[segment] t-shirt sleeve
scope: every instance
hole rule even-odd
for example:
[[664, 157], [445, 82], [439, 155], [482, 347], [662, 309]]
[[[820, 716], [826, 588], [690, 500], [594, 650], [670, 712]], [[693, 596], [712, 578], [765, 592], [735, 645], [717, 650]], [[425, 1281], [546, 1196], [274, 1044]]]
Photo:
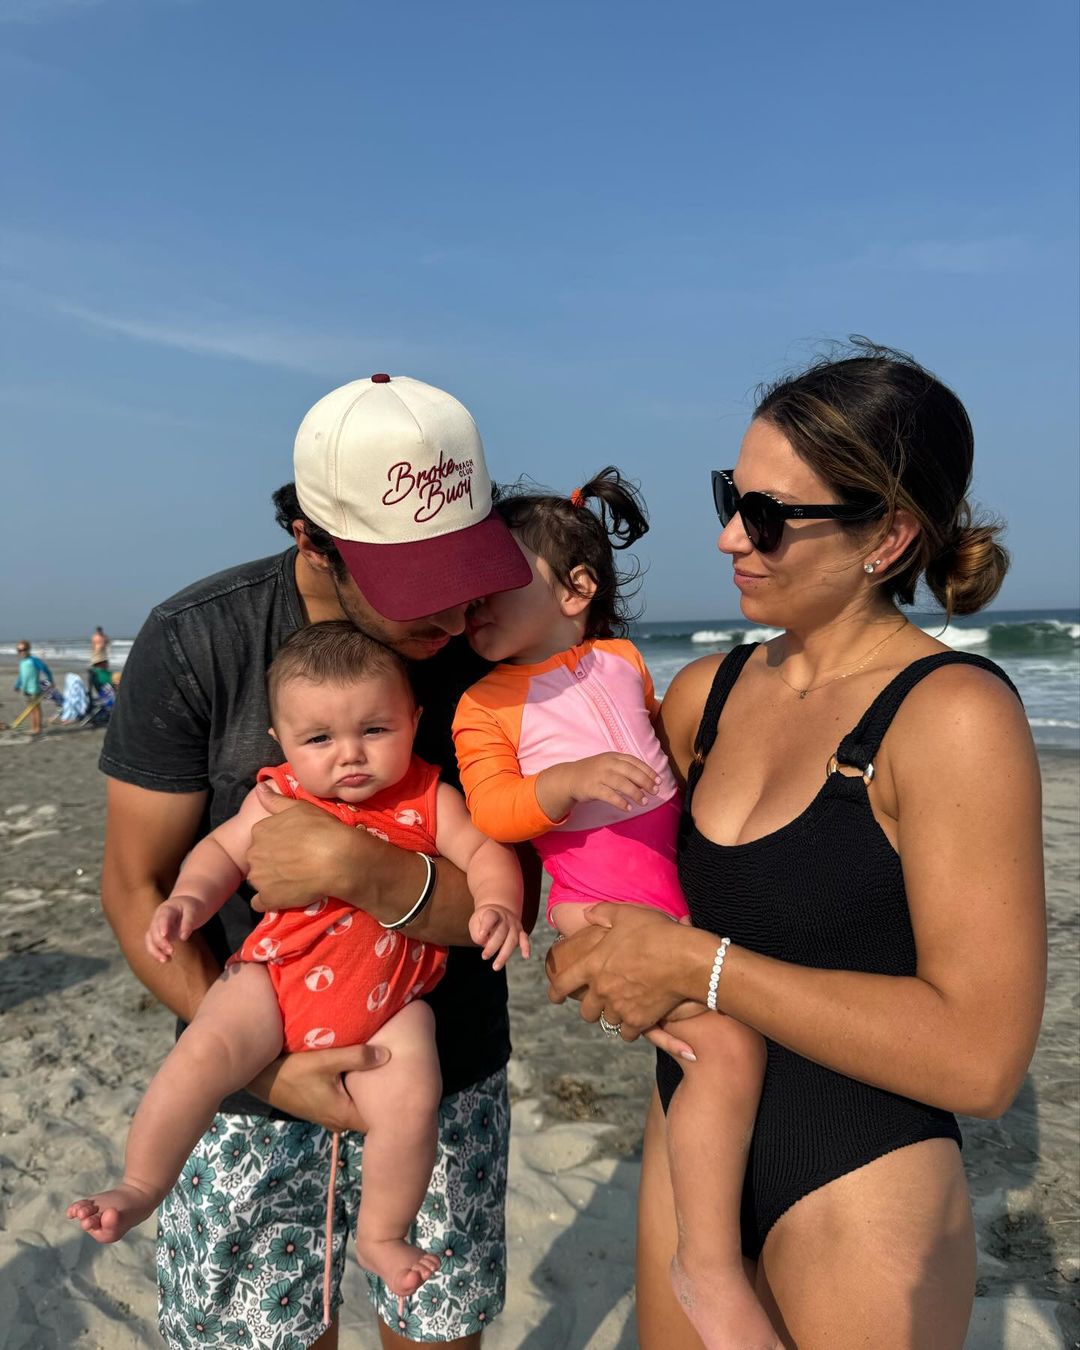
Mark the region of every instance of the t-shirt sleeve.
[[151, 790], [178, 793], [208, 790], [208, 749], [210, 726], [208, 701], [170, 620], [154, 611], [143, 626], [128, 656], [99, 761], [100, 770], [110, 777]]
[[499, 842], [512, 843], [527, 841], [547, 832], [557, 824], [541, 809], [536, 796], [536, 775], [523, 776], [514, 746], [497, 716], [466, 693], [459, 703], [452, 727], [462, 786], [473, 822], [482, 833]]

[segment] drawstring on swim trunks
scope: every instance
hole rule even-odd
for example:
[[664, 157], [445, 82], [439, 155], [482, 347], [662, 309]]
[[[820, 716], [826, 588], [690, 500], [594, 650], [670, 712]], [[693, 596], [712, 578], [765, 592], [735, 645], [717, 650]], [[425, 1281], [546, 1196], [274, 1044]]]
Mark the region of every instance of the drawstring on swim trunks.
[[323, 1321], [328, 1326], [331, 1319], [331, 1307], [332, 1243], [333, 1235], [334, 1203], [339, 1157], [340, 1132], [334, 1131], [332, 1138], [331, 1166], [328, 1190], [325, 1235], [325, 1252], [323, 1298]]

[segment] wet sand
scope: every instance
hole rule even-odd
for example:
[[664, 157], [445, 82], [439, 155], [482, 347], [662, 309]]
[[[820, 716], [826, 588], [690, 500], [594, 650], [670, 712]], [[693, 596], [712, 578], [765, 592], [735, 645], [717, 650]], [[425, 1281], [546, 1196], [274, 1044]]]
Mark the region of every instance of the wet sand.
[[[0, 1003], [4, 1032], [0, 1063], [0, 1306], [9, 1312], [0, 1333], [1, 1350], [43, 1350], [72, 1346], [117, 1350], [161, 1344], [154, 1328], [152, 1224], [117, 1246], [102, 1249], [73, 1230], [62, 1215], [68, 1201], [117, 1173], [127, 1122], [149, 1077], [171, 1044], [172, 1019], [135, 981], [118, 955], [98, 902], [105, 783], [95, 769], [102, 733], [56, 731], [31, 744], [27, 737], [0, 732], [0, 768], [5, 788], [0, 809]], [[509, 1208], [511, 1272], [508, 1310], [484, 1341], [495, 1350], [630, 1350], [635, 1344], [632, 1291], [633, 1219], [641, 1125], [652, 1082], [652, 1050], [610, 1042], [568, 1009], [548, 1005], [540, 960], [512, 966], [514, 1130]], [[1042, 753], [1046, 803], [1046, 846], [1050, 923], [1050, 990], [1039, 1050], [1018, 1101], [1001, 1121], [962, 1121], [979, 1238], [979, 1296], [968, 1344], [970, 1350], [1032, 1350], [1080, 1343], [1077, 1142], [1080, 1016], [1077, 878], [1080, 867], [1080, 760], [1073, 754]], [[354, 1268], [348, 1278], [341, 1350], [377, 1346]], [[10, 692], [2, 692], [0, 718], [10, 721], [21, 706]], [[550, 939], [538, 932], [540, 955]]]

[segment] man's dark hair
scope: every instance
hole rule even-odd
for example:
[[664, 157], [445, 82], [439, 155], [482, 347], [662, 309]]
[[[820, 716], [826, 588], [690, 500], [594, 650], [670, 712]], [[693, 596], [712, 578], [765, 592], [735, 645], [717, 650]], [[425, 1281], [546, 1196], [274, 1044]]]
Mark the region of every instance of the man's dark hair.
[[325, 557], [335, 578], [341, 582], [346, 582], [349, 574], [332, 538], [327, 532], [308, 518], [300, 506], [294, 482], [290, 482], [277, 489], [272, 496], [276, 522], [292, 537], [293, 523], [298, 520], [302, 523], [304, 531], [316, 552]]

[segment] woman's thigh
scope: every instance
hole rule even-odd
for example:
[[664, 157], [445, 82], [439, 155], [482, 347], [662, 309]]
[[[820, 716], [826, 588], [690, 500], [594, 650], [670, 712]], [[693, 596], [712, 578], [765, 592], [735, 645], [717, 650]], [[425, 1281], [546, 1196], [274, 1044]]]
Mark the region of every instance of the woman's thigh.
[[654, 1089], [646, 1123], [638, 1204], [636, 1275], [636, 1311], [640, 1350], [703, 1350], [701, 1341], [683, 1314], [672, 1288], [669, 1273], [677, 1242], [674, 1200], [668, 1164], [665, 1119], [658, 1095]]
[[894, 1151], [810, 1193], [784, 1214], [769, 1233], [758, 1268], [758, 1293], [788, 1343], [800, 1350], [847, 1350], [866, 1346], [879, 1350], [961, 1350], [974, 1295], [975, 1249], [969, 1198], [958, 1149], [950, 1140], [930, 1140]]

